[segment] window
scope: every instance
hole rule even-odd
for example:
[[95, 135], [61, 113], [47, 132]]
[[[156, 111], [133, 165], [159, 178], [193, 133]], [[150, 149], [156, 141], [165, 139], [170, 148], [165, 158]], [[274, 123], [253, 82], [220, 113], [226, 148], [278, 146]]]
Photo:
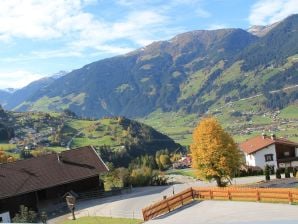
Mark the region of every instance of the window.
[[290, 152], [289, 151], [285, 151], [287, 152], [284, 152], [284, 156], [290, 156]]
[[266, 154], [265, 156], [265, 160], [266, 162], [271, 161], [273, 161], [273, 154]]

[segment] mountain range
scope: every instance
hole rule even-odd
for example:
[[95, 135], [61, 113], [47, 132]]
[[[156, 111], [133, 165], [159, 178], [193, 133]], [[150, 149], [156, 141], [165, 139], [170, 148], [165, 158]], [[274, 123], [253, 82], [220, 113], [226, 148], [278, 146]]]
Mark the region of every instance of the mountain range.
[[266, 100], [259, 103], [264, 104], [264, 109], [279, 109], [297, 100], [298, 96], [298, 88], [291, 88], [287, 91], [282, 90], [288, 87], [298, 85], [298, 15], [293, 15], [279, 22], [268, 26], [256, 26], [247, 31], [242, 29], [199, 30], [180, 34], [167, 41], [158, 41], [127, 54], [96, 61], [62, 76], [45, 78], [32, 83], [22, 89], [10, 93], [6, 91], [0, 91], [0, 102], [6, 109], [20, 111], [58, 111], [69, 109], [79, 115], [87, 117], [124, 116], [132, 118], [143, 117], [148, 115], [156, 110], [203, 114], [211, 107], [218, 106], [262, 93]]

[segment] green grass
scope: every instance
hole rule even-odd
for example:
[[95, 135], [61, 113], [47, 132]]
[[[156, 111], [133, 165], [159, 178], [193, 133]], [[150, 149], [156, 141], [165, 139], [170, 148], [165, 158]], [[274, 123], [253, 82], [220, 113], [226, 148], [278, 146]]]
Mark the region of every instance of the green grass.
[[73, 140], [71, 146], [72, 148], [79, 147], [87, 145], [92, 145], [97, 146], [108, 145], [112, 147], [119, 146], [120, 142], [124, 137], [123, 134], [124, 130], [122, 126], [118, 124], [118, 120], [105, 118], [100, 120], [91, 121], [87, 120], [72, 120], [67, 123], [68, 133], [66, 129], [67, 136], [72, 137], [80, 132], [81, 134], [80, 136], [76, 136]]
[[0, 150], [2, 150], [6, 151], [12, 149], [13, 149], [17, 146], [15, 144], [11, 144], [3, 143], [0, 142]]
[[82, 120], [74, 119], [67, 123], [70, 127], [78, 130], [89, 127], [89, 126], [94, 124], [95, 122], [96, 121]]
[[281, 109], [280, 117], [286, 119], [297, 119], [298, 121], [298, 102], [297, 104], [291, 105], [287, 107], [282, 110]]
[[177, 142], [178, 142], [183, 145], [188, 145], [191, 143], [192, 139], [191, 134], [194, 128], [198, 121], [198, 116], [194, 114], [189, 114], [170, 112], [162, 112], [161, 110], [157, 110], [146, 117], [141, 119], [138, 119], [139, 121], [151, 126], [162, 133], [166, 134], [172, 138]]
[[192, 94], [197, 92], [201, 87], [204, 82], [207, 78], [207, 74], [205, 74], [203, 70], [199, 70], [199, 71], [190, 75], [184, 84], [182, 84], [181, 89], [181, 93], [182, 93], [178, 101], [185, 99], [186, 99], [192, 95]]
[[82, 217], [75, 220], [69, 220], [61, 222], [61, 224], [139, 224], [143, 222], [144, 221], [136, 219], [118, 218], [102, 217], [98, 217], [94, 216], [92, 217]]
[[66, 150], [66, 147], [54, 146], [50, 146], [52, 147], [45, 147], [46, 150], [50, 150], [56, 152], [61, 152]]
[[221, 84], [227, 83], [236, 79], [239, 78], [239, 77], [241, 73], [241, 67], [243, 62], [241, 61], [236, 61], [232, 66], [225, 70], [225, 71], [216, 81], [216, 83]]
[[175, 169], [169, 170], [165, 173], [170, 174], [181, 175], [185, 176], [189, 176], [194, 178], [198, 178], [197, 177], [195, 173], [195, 169], [190, 168], [188, 169]]

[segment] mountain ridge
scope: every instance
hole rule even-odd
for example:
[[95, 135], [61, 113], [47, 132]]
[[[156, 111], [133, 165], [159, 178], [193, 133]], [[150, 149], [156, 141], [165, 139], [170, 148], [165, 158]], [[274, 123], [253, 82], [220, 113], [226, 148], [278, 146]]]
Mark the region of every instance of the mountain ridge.
[[[297, 76], [298, 61], [295, 56], [298, 52], [298, 48], [295, 44], [298, 39], [298, 15], [293, 15], [275, 25], [264, 35], [259, 37], [241, 29], [222, 29], [211, 31], [198, 30], [180, 34], [167, 41], [158, 41], [127, 54], [101, 60], [91, 63], [71, 72], [34, 92], [30, 97], [16, 104], [4, 106], [9, 109], [22, 110], [53, 110], [60, 111], [67, 108], [82, 116], [95, 117], [113, 116], [118, 115], [132, 118], [145, 116], [160, 108], [164, 111], [184, 111], [188, 113], [205, 113], [211, 105], [227, 103], [231, 100], [246, 97], [262, 92], [266, 92], [292, 84], [298, 83]], [[266, 94], [269, 100], [272, 94]], [[294, 102], [297, 96], [291, 98]]]

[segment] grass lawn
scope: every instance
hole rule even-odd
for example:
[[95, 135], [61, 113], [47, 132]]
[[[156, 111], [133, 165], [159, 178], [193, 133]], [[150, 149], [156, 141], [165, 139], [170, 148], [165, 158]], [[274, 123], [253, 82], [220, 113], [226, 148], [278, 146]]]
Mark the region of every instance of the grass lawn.
[[190, 168], [188, 169], [175, 169], [169, 170], [165, 173], [168, 174], [181, 175], [185, 176], [189, 176], [194, 178], [198, 178], [197, 177], [195, 173], [195, 169]]
[[280, 117], [282, 118], [291, 119], [298, 119], [298, 112], [297, 114], [298, 108], [298, 104], [293, 104], [295, 105], [291, 105], [287, 107], [282, 110], [281, 111]]
[[17, 146], [13, 144], [1, 143], [0, 141], [0, 150], [4, 150], [4, 151], [8, 150], [13, 149]]
[[61, 223], [62, 224], [139, 224], [143, 222], [142, 220], [134, 219], [118, 218], [102, 217], [98, 217], [95, 216], [91, 217], [85, 217], [79, 218], [76, 220], [68, 220]]

